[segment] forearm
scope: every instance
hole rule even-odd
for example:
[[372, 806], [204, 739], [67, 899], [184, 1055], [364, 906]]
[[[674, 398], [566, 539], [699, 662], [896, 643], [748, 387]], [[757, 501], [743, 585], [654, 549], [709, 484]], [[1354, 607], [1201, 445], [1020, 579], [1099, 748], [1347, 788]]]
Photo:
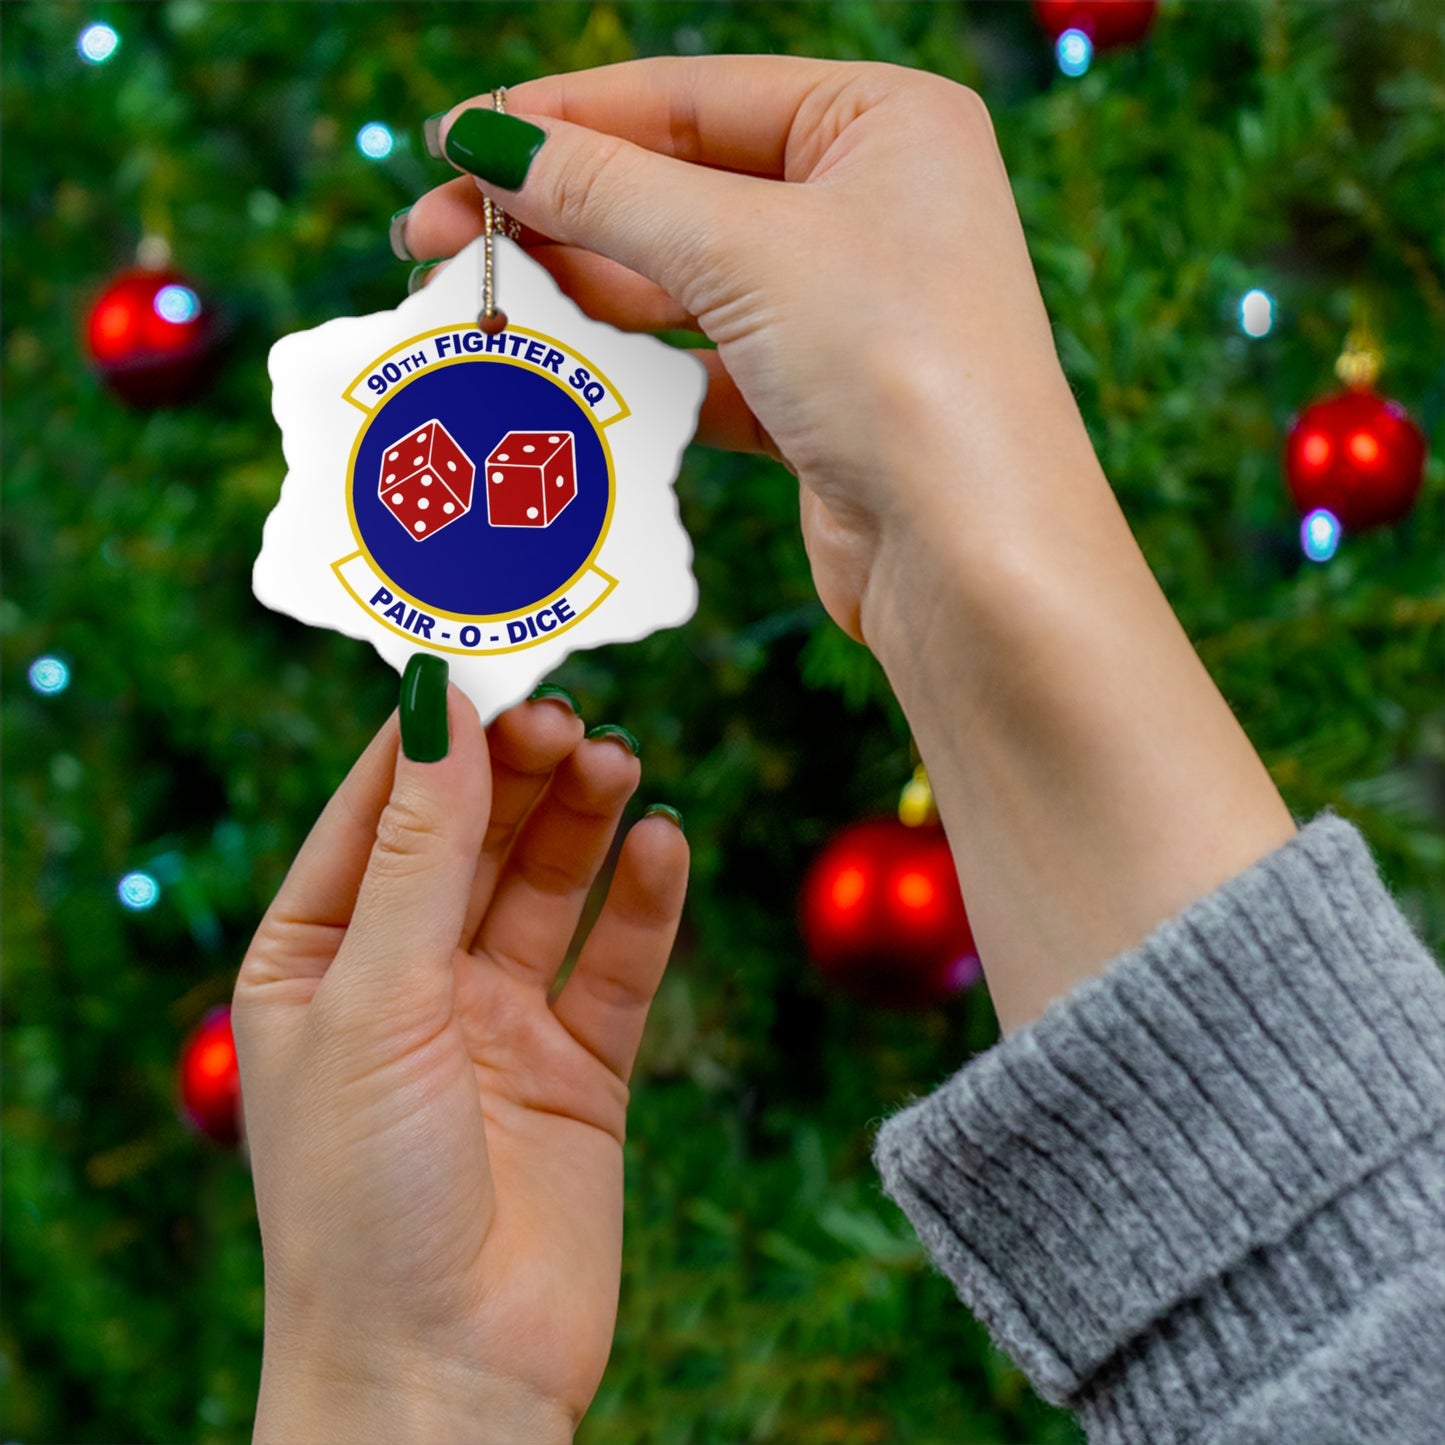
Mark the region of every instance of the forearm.
[[[1071, 405], [1066, 419], [1042, 415], [1004, 439], [985, 464], [1015, 469], [999, 486], [970, 488], [967, 515], [936, 507], [927, 527], [901, 520], [881, 537], [862, 616], [865, 637], [882, 662], [914, 731], [959, 867], [971, 921], [1001, 1025], [1013, 1030], [1192, 902], [1291, 837], [1295, 826], [1260, 760], [1194, 651], [1136, 546]], [[912, 463], [937, 479], [954, 449], [938, 434]]]

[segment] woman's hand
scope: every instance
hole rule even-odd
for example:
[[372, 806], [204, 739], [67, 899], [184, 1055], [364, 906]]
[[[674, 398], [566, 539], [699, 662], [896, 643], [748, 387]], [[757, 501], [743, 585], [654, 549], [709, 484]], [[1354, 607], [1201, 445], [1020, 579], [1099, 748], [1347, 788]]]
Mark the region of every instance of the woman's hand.
[[[450, 256], [481, 232], [483, 190], [526, 226], [522, 241], [587, 313], [625, 329], [698, 328], [715, 342], [698, 437], [715, 445], [769, 451], [800, 478], [803, 534], [821, 600], [844, 629], [878, 647], [867, 596], [879, 564], [905, 558], [952, 513], [1001, 544], [999, 521], [1017, 508], [1036, 474], [1071, 454], [1093, 466], [1092, 452], [1061, 369], [988, 113], [976, 93], [938, 77], [893, 66], [754, 56], [646, 60], [527, 82], [508, 91], [507, 113], [541, 125], [547, 137], [516, 193], [464, 176], [421, 197], [405, 219], [405, 245], [418, 257]], [[484, 95], [453, 109], [440, 124], [444, 146], [469, 107], [491, 108]]]
[[498, 172], [472, 108], [491, 108], [485, 95], [448, 111], [438, 127], [452, 163], [493, 180], [463, 176], [421, 197], [406, 219], [403, 237], [414, 256], [445, 257], [480, 233], [483, 191], [524, 224], [523, 242], [589, 314], [629, 329], [697, 326], [716, 342], [699, 439], [778, 455], [799, 477], [803, 534], [820, 598], [832, 617], [877, 654], [908, 718], [940, 803], [991, 993], [1005, 1029], [1024, 1022], [1176, 912], [1288, 839], [1294, 825], [1260, 760], [1196, 656], [1137, 547], [1094, 454], [1057, 354], [990, 119], [978, 96], [939, 77], [889, 66], [756, 56], [647, 60], [527, 82], [508, 91], [507, 109], [546, 132], [520, 187], [515, 167]]
[[439, 762], [415, 762], [399, 752], [396, 717], [383, 727], [321, 816], [260, 927], [238, 977], [232, 1011], [265, 1259], [266, 1335], [257, 1442], [567, 1440], [594, 1395], [610, 1350], [619, 1287], [627, 1079], [677, 925], [686, 884], [687, 848], [680, 829], [662, 817], [647, 817], [629, 832], [603, 909], [555, 1003], [548, 997], [640, 769], [630, 747], [614, 736], [584, 739], [582, 721], [560, 700], [529, 701], [501, 715], [485, 736], [472, 705], [453, 687], [447, 698], [451, 748]]

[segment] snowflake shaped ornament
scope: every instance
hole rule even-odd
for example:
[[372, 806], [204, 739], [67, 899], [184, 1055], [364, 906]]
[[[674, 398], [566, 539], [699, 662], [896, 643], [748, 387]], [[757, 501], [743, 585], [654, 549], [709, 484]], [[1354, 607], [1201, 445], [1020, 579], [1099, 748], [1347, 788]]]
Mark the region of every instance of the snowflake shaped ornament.
[[574, 649], [630, 641], [688, 620], [697, 604], [691, 550], [672, 488], [707, 386], [700, 360], [648, 336], [627, 334], [588, 318], [514, 242], [494, 237], [494, 276], [507, 327], [489, 335], [476, 324], [484, 241], [480, 238], [456, 256], [433, 282], [391, 311], [335, 320], [279, 340], [269, 354], [274, 406], [289, 473], [266, 524], [252, 579], [256, 598], [273, 610], [368, 641], [399, 672], [417, 650], [439, 652], [485, 722], [528, 693]]

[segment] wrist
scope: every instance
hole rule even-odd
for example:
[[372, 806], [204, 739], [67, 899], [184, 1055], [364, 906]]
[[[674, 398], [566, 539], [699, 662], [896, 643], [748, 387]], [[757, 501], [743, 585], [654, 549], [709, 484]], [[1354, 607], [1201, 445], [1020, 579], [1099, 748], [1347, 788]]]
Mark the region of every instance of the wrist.
[[[1018, 443], [985, 488], [976, 476], [952, 487], [926, 526], [910, 521], [923, 476], [905, 477], [892, 526], [883, 526], [859, 613], [863, 636], [884, 667], [918, 743], [954, 853], [985, 973], [1004, 1031], [1024, 1023], [1163, 922], [1285, 841], [1294, 825], [1257, 754], [1197, 656], [1143, 557], [1095, 458], [1081, 453], [1061, 426], [1029, 446]], [[924, 466], [943, 467], [942, 453], [917, 450]], [[938, 470], [936, 486], [959, 475]]]
[[252, 1445], [392, 1445], [401, 1441], [426, 1441], [430, 1445], [571, 1445], [576, 1422], [564, 1408], [523, 1382], [494, 1376], [457, 1362], [392, 1355], [342, 1366], [312, 1357], [281, 1358], [269, 1346], [265, 1352]]
[[877, 543], [859, 610], [860, 630], [906, 704], [906, 694], [938, 681], [941, 648], [953, 664], [984, 667], [994, 638], [1014, 665], [1021, 661], [1019, 625], [1038, 618], [1037, 643], [1047, 638], [1046, 613], [1060, 605], [1074, 607], [1089, 578], [1126, 579], [1158, 592], [1065, 386], [1064, 404], [1039, 402], [1037, 424], [974, 435], [974, 426], [961, 426], [924, 388], [911, 388], [896, 406], [900, 434], [918, 436], [889, 479], [890, 505], [878, 523]]

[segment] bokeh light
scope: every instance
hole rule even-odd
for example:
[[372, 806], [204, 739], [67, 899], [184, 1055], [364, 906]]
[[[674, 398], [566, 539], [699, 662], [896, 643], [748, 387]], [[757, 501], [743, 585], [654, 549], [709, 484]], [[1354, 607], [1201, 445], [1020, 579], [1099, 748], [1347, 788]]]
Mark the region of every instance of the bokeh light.
[[1056, 44], [1056, 56], [1059, 67], [1063, 74], [1070, 77], [1078, 77], [1086, 73], [1092, 61], [1093, 45], [1088, 35], [1080, 29], [1070, 28], [1059, 35]]
[[1315, 562], [1325, 562], [1334, 556], [1338, 548], [1342, 530], [1338, 519], [1326, 508], [1316, 508], [1302, 520], [1300, 532], [1301, 546], [1306, 557]]
[[43, 656], [32, 663], [28, 672], [29, 683], [35, 691], [44, 695], [53, 695], [63, 692], [70, 683], [70, 669], [61, 659], [51, 656]]
[[914, 909], [926, 908], [934, 901], [936, 890], [933, 882], [927, 874], [917, 871], [909, 871], [899, 876], [895, 883], [895, 893], [900, 904], [907, 908]]
[[156, 879], [149, 874], [141, 871], [132, 871], [122, 878], [117, 888], [118, 897], [123, 906], [133, 911], [143, 911], [153, 906], [159, 899], [161, 891], [160, 886]]
[[165, 321], [176, 324], [183, 324], [194, 319], [201, 312], [201, 302], [195, 291], [185, 285], [169, 284], [157, 291], [153, 304], [156, 314]]
[[119, 46], [119, 35], [109, 24], [95, 23], [86, 27], [77, 38], [77, 51], [82, 59], [93, 65], [100, 65], [112, 58]]
[[834, 879], [831, 891], [832, 900], [836, 908], [843, 910], [851, 909], [862, 900], [867, 888], [866, 874], [858, 867], [850, 867], [840, 871]]
[[1241, 329], [1250, 337], [1259, 338], [1269, 334], [1274, 324], [1274, 300], [1267, 292], [1256, 288], [1247, 292], [1241, 299], [1239, 311]]
[[393, 133], [389, 127], [379, 122], [369, 122], [357, 132], [356, 145], [363, 155], [372, 160], [382, 160], [391, 154], [395, 144]]
[[1353, 433], [1348, 439], [1347, 449], [1352, 460], [1362, 466], [1371, 466], [1378, 461], [1381, 453], [1380, 441], [1374, 435], [1367, 431], [1360, 430]]

